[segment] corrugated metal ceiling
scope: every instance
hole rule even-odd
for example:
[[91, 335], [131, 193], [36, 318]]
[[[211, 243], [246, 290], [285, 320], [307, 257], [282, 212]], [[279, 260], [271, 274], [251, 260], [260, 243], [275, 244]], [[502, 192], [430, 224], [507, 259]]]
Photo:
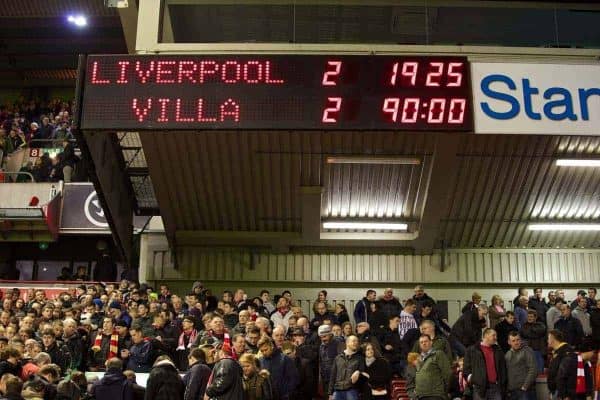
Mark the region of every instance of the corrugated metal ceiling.
[[[321, 217], [366, 217], [420, 221], [435, 144], [435, 134], [402, 134], [391, 132], [294, 132], [178, 132], [141, 134], [158, 198], [165, 218], [171, 216], [175, 229], [190, 231], [238, 231], [301, 232], [301, 200], [298, 189], [302, 186], [323, 186]], [[600, 244], [600, 233], [559, 233], [530, 232], [526, 228], [528, 221], [551, 220], [592, 220], [600, 217], [600, 171], [587, 168], [560, 168], [553, 165], [557, 156], [600, 156], [600, 138], [580, 137], [462, 135], [458, 155], [458, 175], [437, 234], [447, 247], [459, 248], [480, 247], [595, 247]], [[326, 164], [325, 156], [336, 155], [388, 155], [415, 156], [423, 160], [420, 166]]]
[[[159, 146], [157, 165], [166, 166], [160, 169], [157, 190], [160, 199], [162, 191], [171, 204], [176, 226], [184, 230], [222, 230], [299, 232], [301, 228], [299, 194], [299, 186], [324, 186], [322, 216], [326, 217], [346, 214], [360, 216], [419, 218], [418, 211], [423, 205], [416, 200], [424, 169], [429, 168], [429, 157], [433, 151], [433, 137], [421, 134], [401, 135], [392, 133], [336, 132], [207, 132], [198, 133], [175, 132], [167, 134], [154, 133], [142, 136], [144, 147]], [[419, 166], [370, 166], [328, 165], [324, 163], [325, 156], [334, 154], [398, 154], [419, 156], [425, 161]], [[148, 160], [153, 175], [152, 160]]]
[[595, 247], [599, 245], [600, 235], [591, 232], [583, 233], [561, 232], [534, 232], [527, 230], [527, 222], [532, 221], [581, 220], [589, 221], [600, 217], [600, 170], [591, 168], [573, 168], [557, 167], [554, 162], [558, 156], [587, 157], [600, 157], [600, 138], [595, 137], [523, 136], [472, 136], [465, 137], [461, 146], [459, 177], [452, 196], [452, 202], [442, 225], [441, 236], [449, 247]]

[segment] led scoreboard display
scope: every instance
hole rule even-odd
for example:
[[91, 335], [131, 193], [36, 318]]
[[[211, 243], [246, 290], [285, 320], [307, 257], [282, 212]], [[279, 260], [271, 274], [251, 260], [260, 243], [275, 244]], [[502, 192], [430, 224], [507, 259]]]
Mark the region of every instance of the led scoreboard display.
[[105, 55], [88, 57], [83, 96], [81, 128], [89, 129], [306, 129], [473, 131], [473, 122], [468, 60], [462, 57], [301, 55], [137, 56]]

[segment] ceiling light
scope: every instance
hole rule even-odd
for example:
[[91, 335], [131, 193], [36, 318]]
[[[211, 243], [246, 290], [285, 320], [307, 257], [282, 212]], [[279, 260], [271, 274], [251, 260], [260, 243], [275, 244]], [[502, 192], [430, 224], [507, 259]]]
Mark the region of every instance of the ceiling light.
[[559, 166], [583, 167], [600, 167], [600, 159], [556, 159], [556, 165]]
[[87, 18], [81, 15], [69, 15], [68, 17], [68, 21], [76, 26], [81, 27], [83, 27], [87, 25]]
[[405, 231], [409, 228], [407, 223], [385, 222], [362, 222], [340, 221], [326, 221], [322, 224], [324, 229], [335, 229], [358, 230], [378, 230], [401, 231]]
[[413, 157], [380, 156], [328, 156], [325, 161], [329, 164], [372, 164], [395, 165], [420, 165], [421, 161], [418, 157]]
[[532, 231], [600, 231], [600, 224], [590, 223], [536, 223], [528, 225], [528, 229]]

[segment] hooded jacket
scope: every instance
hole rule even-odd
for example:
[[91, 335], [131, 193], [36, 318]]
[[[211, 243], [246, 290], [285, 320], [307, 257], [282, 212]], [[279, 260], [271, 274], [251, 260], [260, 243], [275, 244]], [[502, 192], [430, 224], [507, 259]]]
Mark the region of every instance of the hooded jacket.
[[173, 362], [168, 359], [164, 359], [155, 363], [151, 371], [147, 382], [145, 400], [167, 400], [182, 399], [185, 391], [185, 387], [181, 378]]

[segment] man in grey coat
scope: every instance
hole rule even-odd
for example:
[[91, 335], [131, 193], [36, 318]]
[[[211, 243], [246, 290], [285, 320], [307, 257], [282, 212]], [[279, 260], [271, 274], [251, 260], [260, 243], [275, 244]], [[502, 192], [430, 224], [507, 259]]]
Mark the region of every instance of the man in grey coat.
[[510, 400], [536, 400], [536, 386], [537, 368], [534, 354], [532, 349], [528, 346], [523, 344], [519, 332], [513, 331], [509, 333], [509, 341], [510, 349], [505, 355], [508, 379], [507, 390], [510, 395]]

